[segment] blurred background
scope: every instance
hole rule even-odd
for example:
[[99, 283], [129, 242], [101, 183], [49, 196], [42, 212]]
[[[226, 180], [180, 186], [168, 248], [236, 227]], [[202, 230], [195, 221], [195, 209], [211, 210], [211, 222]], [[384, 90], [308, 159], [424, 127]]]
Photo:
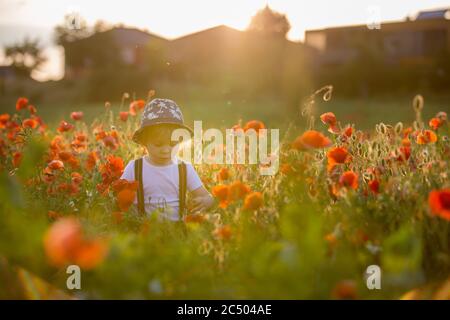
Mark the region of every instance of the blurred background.
[[157, 95], [175, 99], [184, 109], [188, 120], [207, 118], [211, 123], [235, 121], [240, 118], [257, 118], [278, 125], [292, 118], [302, 101], [318, 88], [330, 84], [334, 86], [333, 100], [323, 110], [336, 112], [340, 119], [367, 127], [381, 121], [414, 120], [409, 102], [419, 92], [426, 98], [425, 113], [434, 114], [436, 110], [448, 110], [450, 79], [450, 1], [427, 0], [365, 1], [294, 1], [283, 0], [219, 1], [95, 1], [1, 0], [0, 8], [0, 112], [12, 111], [17, 97], [26, 96], [37, 106], [45, 121], [58, 121], [75, 109], [84, 111], [87, 117], [96, 117], [101, 111], [106, 100], [118, 108], [124, 91], [134, 98], [146, 98], [149, 89], [156, 89]]

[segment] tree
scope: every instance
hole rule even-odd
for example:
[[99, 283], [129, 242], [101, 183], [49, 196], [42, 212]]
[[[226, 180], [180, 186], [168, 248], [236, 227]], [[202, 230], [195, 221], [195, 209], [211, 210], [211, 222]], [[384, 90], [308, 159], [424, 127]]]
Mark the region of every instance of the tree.
[[44, 63], [47, 59], [43, 54], [41, 49], [39, 45], [39, 39], [32, 40], [28, 38], [25, 38], [22, 43], [17, 43], [12, 45], [5, 48], [5, 55], [6, 61], [16, 69], [17, 74], [24, 76], [30, 76], [32, 71], [36, 69]]
[[286, 15], [277, 12], [271, 9], [266, 4], [266, 7], [258, 11], [252, 18], [248, 28], [249, 31], [254, 31], [259, 32], [263, 34], [276, 36], [285, 38], [291, 27]]
[[[78, 14], [68, 14], [64, 16], [64, 21], [62, 24], [55, 26], [55, 42], [59, 45], [64, 47], [69, 43], [81, 39], [89, 37], [93, 32], [88, 26], [86, 20]], [[97, 26], [99, 28], [102, 23]]]

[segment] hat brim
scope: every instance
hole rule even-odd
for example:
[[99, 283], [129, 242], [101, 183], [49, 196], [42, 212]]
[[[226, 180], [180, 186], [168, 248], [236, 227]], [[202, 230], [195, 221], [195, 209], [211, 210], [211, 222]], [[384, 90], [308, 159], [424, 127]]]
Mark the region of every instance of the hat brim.
[[151, 124], [140, 128], [135, 131], [132, 137], [132, 140], [137, 143], [143, 145], [142, 139], [143, 133], [151, 127], [162, 124], [166, 124], [173, 125], [174, 127], [187, 129], [191, 135], [192, 137], [194, 133], [192, 129], [188, 126], [184, 124], [177, 123], [164, 121], [156, 121]]

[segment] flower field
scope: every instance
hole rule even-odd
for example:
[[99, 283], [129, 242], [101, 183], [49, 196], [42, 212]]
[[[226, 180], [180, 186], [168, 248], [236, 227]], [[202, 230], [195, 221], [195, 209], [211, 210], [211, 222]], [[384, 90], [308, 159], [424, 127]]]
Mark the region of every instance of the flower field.
[[[138, 184], [119, 180], [125, 166], [131, 160], [144, 154], [144, 149], [131, 141], [143, 108], [155, 92], [151, 91], [146, 99], [133, 100], [126, 96], [120, 112], [113, 112], [109, 103], [93, 122], [85, 123], [83, 112], [74, 110], [55, 127], [47, 126], [39, 116], [39, 107], [24, 97], [17, 99], [15, 114], [0, 114], [0, 276], [1, 282], [0, 297], [41, 298], [65, 297], [87, 299], [119, 298], [124, 299], [230, 298], [281, 299], [450, 299], [450, 126], [445, 109], [430, 119], [423, 119], [422, 112], [426, 105], [422, 96], [415, 96], [411, 110], [417, 119], [411, 123], [380, 123], [370, 131], [358, 129], [358, 124], [340, 123], [338, 111], [315, 114], [314, 100], [331, 98], [331, 89], [326, 87], [310, 98], [299, 110], [298, 119], [306, 121], [306, 128], [296, 120], [280, 129], [280, 170], [273, 176], [259, 175], [259, 165], [200, 165], [196, 168], [206, 187], [217, 200], [217, 205], [210, 211], [186, 216], [182, 223], [174, 223], [138, 216], [132, 206]], [[76, 264], [82, 269], [81, 290], [67, 290], [66, 266]], [[366, 284], [365, 273], [369, 265], [378, 265], [382, 272], [381, 289], [369, 290]], [[238, 119], [227, 128], [256, 129], [271, 128], [271, 124], [250, 118], [236, 124]]]

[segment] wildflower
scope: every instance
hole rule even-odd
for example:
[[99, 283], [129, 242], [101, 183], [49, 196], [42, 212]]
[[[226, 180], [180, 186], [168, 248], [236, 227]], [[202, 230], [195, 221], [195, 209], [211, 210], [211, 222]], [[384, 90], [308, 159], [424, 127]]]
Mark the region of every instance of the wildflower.
[[1, 129], [5, 128], [10, 119], [10, 115], [8, 114], [0, 114], [0, 129]]
[[228, 240], [230, 239], [232, 235], [232, 231], [230, 226], [229, 225], [225, 225], [225, 226], [218, 227], [213, 231], [213, 235], [218, 239], [223, 240]]
[[374, 180], [370, 180], [368, 183], [369, 188], [374, 194], [378, 194], [379, 192], [379, 181], [375, 179]]
[[253, 129], [258, 133], [259, 133], [261, 129], [265, 129], [265, 126], [263, 122], [256, 120], [251, 120], [246, 123], [243, 129], [245, 131], [250, 130], [248, 129]]
[[95, 166], [98, 160], [98, 155], [96, 151], [90, 151], [88, 155], [86, 161], [86, 169], [89, 171], [91, 171]]
[[89, 270], [94, 268], [101, 263], [104, 259], [107, 253], [107, 245], [105, 241], [100, 239], [96, 239], [98, 240], [85, 241], [81, 247], [77, 249], [76, 257], [74, 262], [81, 268], [85, 270]]
[[118, 148], [118, 143], [116, 139], [112, 136], [111, 135], [107, 135], [107, 136], [102, 139], [104, 140], [102, 140], [105, 146], [110, 148], [110, 149], [114, 150]]
[[429, 126], [434, 130], [438, 130], [438, 129], [443, 123], [443, 121], [441, 119], [437, 118], [432, 118], [429, 122]]
[[349, 160], [350, 162], [350, 156], [346, 148], [342, 147], [335, 147], [327, 152], [327, 157], [328, 163], [327, 167], [330, 172], [333, 169], [335, 165], [347, 163]]
[[75, 127], [73, 125], [63, 120], [60, 123], [58, 128], [57, 129], [58, 131], [62, 133], [62, 132], [66, 132], [71, 130]]
[[86, 150], [87, 148], [87, 136], [83, 133], [78, 133], [75, 135], [75, 139], [71, 142], [71, 147], [75, 152], [80, 153]]
[[43, 240], [45, 252], [51, 264], [57, 267], [61, 267], [70, 263], [76, 264], [83, 269], [92, 269], [102, 262], [106, 255], [107, 251], [107, 247], [105, 242], [99, 239], [93, 240], [88, 240], [84, 237], [81, 224], [74, 218], [61, 218], [51, 225], [45, 235]]
[[219, 206], [222, 208], [226, 208], [228, 205], [228, 201], [229, 187], [225, 185], [217, 185], [212, 188], [212, 193], [219, 201]]
[[136, 101], [132, 101], [129, 106], [129, 114], [130, 114], [134, 116], [137, 114], [137, 111], [142, 110], [145, 106], [145, 101], [143, 100], [134, 100]]
[[221, 169], [218, 174], [218, 179], [222, 181], [223, 180], [228, 180], [230, 176], [230, 174], [228, 168], [225, 167], [221, 168]]
[[70, 116], [74, 121], [78, 121], [82, 120], [84, 114], [82, 114], [84, 113], [80, 111], [78, 112], [72, 112]]
[[245, 197], [244, 206], [244, 208], [245, 210], [254, 211], [260, 208], [263, 204], [263, 197], [261, 193], [259, 192], [253, 192], [249, 194]]
[[280, 172], [284, 174], [285, 175], [290, 175], [294, 173], [294, 171], [291, 165], [287, 163], [283, 163], [285, 164], [282, 164], [280, 168]]
[[327, 241], [330, 246], [334, 247], [337, 243], [337, 238], [334, 232], [328, 234], [323, 238]]
[[430, 209], [433, 214], [442, 218], [450, 222], [450, 189], [442, 189], [440, 190], [434, 190], [430, 192], [428, 200]]
[[29, 128], [33, 129], [37, 127], [39, 125], [38, 121], [34, 120], [36, 119], [27, 118], [29, 119], [25, 119], [22, 124], [24, 128]]
[[129, 112], [125, 111], [123, 111], [119, 113], [120, 120], [126, 122], [128, 118]]
[[321, 133], [317, 131], [311, 130], [307, 130], [309, 131], [304, 132], [301, 136], [297, 137], [293, 143], [292, 146], [294, 149], [301, 150], [319, 148], [323, 148], [331, 146], [332, 143], [330, 139], [325, 136]]
[[24, 97], [19, 97], [16, 103], [16, 110], [19, 111], [23, 109], [26, 109], [28, 105], [29, 101], [28, 99]]
[[83, 178], [81, 174], [77, 172], [72, 172], [71, 175], [71, 179], [72, 183], [75, 183], [73, 184], [79, 185], [83, 180]]
[[228, 202], [236, 201], [239, 200], [244, 199], [245, 196], [251, 191], [249, 186], [240, 181], [235, 181], [229, 186], [228, 193]]
[[122, 189], [117, 195], [117, 201], [118, 205], [122, 212], [123, 211], [127, 211], [131, 205], [132, 205], [136, 195], [136, 191], [129, 189]]
[[13, 157], [12, 159], [13, 165], [16, 169], [17, 168], [19, 167], [23, 157], [23, 154], [21, 152], [17, 151], [13, 153]]
[[46, 254], [52, 264], [56, 266], [62, 266], [74, 260], [76, 252], [82, 243], [82, 232], [80, 223], [75, 218], [62, 218], [53, 224], [46, 233], [44, 239], [44, 246]]
[[429, 130], [423, 130], [419, 132], [416, 138], [417, 145], [418, 144], [422, 144], [435, 143], [437, 140], [437, 136], [433, 131]]
[[447, 113], [442, 111], [440, 112], [438, 112], [435, 117], [442, 121], [443, 122], [447, 121]]
[[37, 110], [35, 106], [33, 105], [28, 105], [28, 107], [27, 107], [30, 113], [31, 114], [33, 115], [37, 113]]
[[352, 299], [356, 299], [357, 297], [357, 288], [356, 283], [352, 280], [343, 280], [336, 284], [336, 285], [333, 289], [332, 293], [332, 297], [336, 299], [345, 299], [347, 300]]
[[344, 187], [349, 188], [356, 190], [358, 187], [358, 177], [356, 173], [352, 171], [345, 171], [341, 176], [339, 180], [339, 184]]
[[343, 131], [343, 135], [348, 138], [352, 136], [353, 132], [353, 127], [349, 126]]
[[401, 162], [406, 161], [410, 158], [411, 154], [411, 147], [407, 146], [403, 146], [398, 149], [398, 156], [396, 160]]
[[59, 170], [64, 168], [64, 165], [62, 161], [58, 160], [52, 160], [47, 166], [49, 169], [54, 170]]
[[329, 126], [328, 131], [331, 133], [339, 133], [340, 131], [339, 127], [337, 125], [337, 120], [335, 114], [331, 112], [326, 112], [320, 116], [321, 121], [325, 124]]

